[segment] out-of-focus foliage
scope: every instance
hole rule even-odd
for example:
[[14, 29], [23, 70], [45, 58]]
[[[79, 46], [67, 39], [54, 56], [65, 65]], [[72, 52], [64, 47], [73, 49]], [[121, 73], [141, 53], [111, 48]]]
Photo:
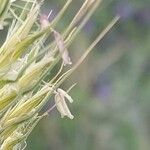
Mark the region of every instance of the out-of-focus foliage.
[[[107, 150], [149, 150], [150, 128], [150, 77], [150, 19], [149, 0], [104, 0], [104, 1], [93, 17], [86, 26], [80, 37], [72, 47], [74, 50], [71, 52], [76, 58], [79, 51], [88, 46], [89, 40], [96, 36], [99, 31], [103, 29], [110, 19], [118, 12], [122, 17], [119, 24], [113, 29], [97, 47], [95, 50], [85, 63], [77, 70], [75, 74], [70, 80], [70, 85], [74, 80], [79, 83], [71, 93], [75, 101], [74, 105], [71, 107], [75, 117], [73, 121], [67, 120], [68, 119], [63, 120], [55, 113], [51, 112], [49, 119], [44, 119], [36, 128], [28, 140], [28, 146], [27, 150]], [[73, 1], [70, 11], [70, 16], [65, 16], [61, 24], [59, 24], [58, 29], [64, 27], [78, 8], [82, 1], [80, 0]], [[52, 0], [47, 0], [47, 4], [44, 5], [45, 7], [42, 12], [47, 13], [53, 8], [53, 14], [57, 13], [63, 1], [60, 2]], [[69, 85], [63, 85], [67, 87]]]

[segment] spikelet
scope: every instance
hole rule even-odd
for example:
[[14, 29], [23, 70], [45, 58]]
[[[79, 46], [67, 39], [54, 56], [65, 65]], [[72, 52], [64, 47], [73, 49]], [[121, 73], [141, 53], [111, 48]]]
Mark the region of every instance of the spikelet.
[[3, 28], [7, 23], [5, 21], [5, 17], [6, 19], [7, 15], [10, 5], [10, 0], [1, 0], [0, 3], [0, 30], [4, 29]]

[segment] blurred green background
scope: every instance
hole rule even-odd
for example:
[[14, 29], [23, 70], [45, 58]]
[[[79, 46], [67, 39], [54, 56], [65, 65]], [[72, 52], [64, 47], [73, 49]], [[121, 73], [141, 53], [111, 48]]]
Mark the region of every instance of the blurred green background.
[[[102, 4], [92, 17], [80, 34], [74, 44], [70, 47], [72, 59], [75, 61], [101, 30], [106, 26], [116, 13], [119, 13], [122, 17], [120, 21], [98, 45], [85, 62], [67, 82], [64, 86], [65, 89], [69, 87], [74, 81], [78, 83], [76, 87], [70, 92], [75, 102], [70, 106], [71, 110], [75, 117], [74, 120], [65, 119], [61, 119], [57, 111], [53, 111], [48, 118], [43, 119], [35, 129], [29, 138], [27, 150], [108, 150], [149, 150], [150, 134], [150, 84], [150, 0], [104, 0]], [[66, 26], [69, 22], [83, 1], [84, 0], [74, 0], [66, 14], [60, 23], [59, 22], [58, 30]], [[64, 3], [64, 0], [47, 0], [43, 7], [42, 13], [48, 13], [52, 8], [53, 14], [57, 13]]]
[[[150, 144], [150, 78], [150, 0], [103, 0], [103, 3], [99, 7], [70, 48], [73, 61], [76, 61], [83, 52], [90, 44], [96, 36], [109, 22], [118, 12], [122, 17], [117, 24], [97, 46], [87, 59], [65, 84], [62, 88], [67, 89], [72, 83], [77, 82], [77, 86], [70, 92], [75, 102], [70, 106], [71, 110], [75, 117], [73, 120], [66, 119], [61, 119], [59, 113], [55, 110], [51, 112], [50, 116], [42, 120], [32, 133], [28, 140], [28, 146], [25, 150], [149, 150]], [[73, 0], [72, 4], [59, 24], [58, 29], [59, 30], [65, 27], [69, 22], [84, 0]], [[47, 0], [43, 6], [42, 13], [47, 14], [52, 8], [54, 16], [59, 11], [65, 2], [65, 0]]]
[[[52, 111], [49, 117], [42, 120], [32, 133], [28, 140], [28, 145], [27, 150], [149, 150], [150, 144], [150, 91], [150, 0], [104, 0], [103, 2], [89, 21], [78, 37], [70, 48], [72, 59], [75, 61], [98, 34], [118, 12], [122, 17], [120, 21], [98, 45], [85, 62], [67, 82], [64, 86], [65, 90], [74, 82], [78, 83], [76, 87], [70, 93], [74, 99], [74, 103], [70, 106], [71, 110], [75, 117], [74, 120], [62, 119], [57, 111]], [[66, 26], [74, 15], [77, 10], [80, 6], [83, 0], [74, 0], [61, 22], [59, 23], [58, 30]], [[64, 0], [47, 0], [43, 7], [42, 13], [47, 13], [52, 9], [54, 14], [56, 14], [65, 2]]]

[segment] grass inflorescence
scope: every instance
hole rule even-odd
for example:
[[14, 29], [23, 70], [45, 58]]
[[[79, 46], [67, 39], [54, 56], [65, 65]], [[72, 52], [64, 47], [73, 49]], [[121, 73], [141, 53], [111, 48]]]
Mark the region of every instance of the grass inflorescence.
[[[0, 0], [0, 29], [2, 30], [5, 25], [9, 24], [9, 29], [5, 41], [0, 48], [0, 125], [0, 150], [20, 150], [26, 148], [26, 139], [41, 119], [49, 114], [52, 109], [56, 108], [60, 113], [62, 118], [66, 116], [72, 119], [74, 118], [69, 109], [66, 100], [71, 103], [74, 101], [68, 93], [72, 87], [67, 91], [60, 88], [61, 84], [74, 72], [96, 45], [106, 34], [118, 20], [120, 17], [116, 16], [97, 37], [91, 45], [84, 52], [76, 63], [72, 63], [68, 48], [94, 12], [101, 2], [101, 0], [85, 0], [77, 13], [70, 23], [63, 31], [59, 32], [57, 31], [56, 26], [59, 22], [72, 2], [71, 0], [67, 0], [63, 7], [53, 20], [49, 23], [49, 15], [47, 16], [40, 13], [40, 9], [44, 1], [40, 2], [35, 0], [21, 0], [22, 3], [18, 3], [18, 0]], [[55, 105], [48, 109], [43, 114], [39, 113], [53, 95], [55, 100]], [[61, 64], [59, 70], [53, 77], [49, 75], [58, 64]], [[68, 64], [70, 69], [64, 73], [63, 70]], [[53, 40], [47, 44], [47, 39], [51, 36]], [[44, 81], [46, 77], [48, 80]]]

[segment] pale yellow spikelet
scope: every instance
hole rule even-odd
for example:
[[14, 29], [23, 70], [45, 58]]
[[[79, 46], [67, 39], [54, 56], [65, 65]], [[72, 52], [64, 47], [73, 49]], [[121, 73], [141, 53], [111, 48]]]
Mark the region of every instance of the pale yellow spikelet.
[[10, 6], [10, 0], [0, 0], [0, 29], [1, 31], [6, 24], [5, 19], [7, 17], [7, 13]]
[[18, 83], [18, 87], [19, 87], [21, 91], [25, 91], [34, 86], [35, 85], [42, 74], [43, 72], [46, 68], [48, 66], [52, 63], [54, 59], [51, 56], [47, 57], [49, 56], [45, 56], [40, 62], [34, 63], [28, 68], [23, 76], [19, 79]]

